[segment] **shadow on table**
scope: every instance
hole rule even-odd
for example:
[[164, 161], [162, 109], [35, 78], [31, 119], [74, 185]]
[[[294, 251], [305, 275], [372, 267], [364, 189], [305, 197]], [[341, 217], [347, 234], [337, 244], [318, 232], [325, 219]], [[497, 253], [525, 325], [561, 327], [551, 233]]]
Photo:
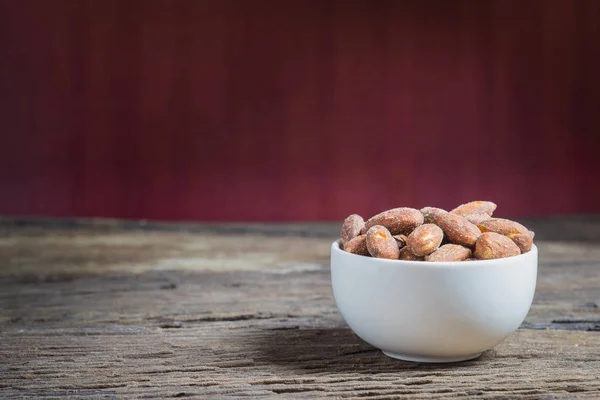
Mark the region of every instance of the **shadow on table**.
[[438, 370], [463, 368], [467, 369], [475, 364], [484, 362], [493, 357], [493, 350], [484, 353], [478, 359], [459, 363], [437, 364], [426, 364], [401, 361], [386, 356], [379, 350], [365, 343], [348, 328], [302, 329], [295, 327], [286, 328], [265, 329], [261, 334], [253, 338], [250, 344], [255, 352], [259, 353], [260, 361], [266, 362], [275, 366], [296, 372], [315, 373], [322, 371], [329, 373], [363, 373], [368, 374], [404, 370], [425, 370], [430, 372]]

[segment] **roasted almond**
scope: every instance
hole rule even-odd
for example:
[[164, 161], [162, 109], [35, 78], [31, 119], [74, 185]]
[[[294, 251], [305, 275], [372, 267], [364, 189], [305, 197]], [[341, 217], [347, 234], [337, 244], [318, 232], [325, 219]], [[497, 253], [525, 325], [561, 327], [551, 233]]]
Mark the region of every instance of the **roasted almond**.
[[448, 212], [440, 208], [432, 207], [425, 207], [420, 210], [424, 217], [424, 222], [425, 224], [434, 223], [434, 219], [436, 215], [442, 214]]
[[441, 228], [434, 224], [425, 224], [415, 228], [406, 240], [406, 244], [409, 250], [416, 256], [425, 256], [437, 250], [443, 240], [444, 234]]
[[420, 257], [413, 254], [408, 248], [409, 247], [402, 247], [404, 248], [400, 249], [399, 258], [400, 260], [409, 261], [423, 261], [425, 257]]
[[368, 256], [370, 255], [366, 245], [366, 235], [359, 235], [349, 240], [348, 242], [344, 243], [343, 249], [348, 252], [359, 255]]
[[365, 226], [367, 230], [374, 226], [379, 225], [386, 227], [392, 235], [403, 234], [407, 235], [418, 226], [423, 224], [423, 214], [418, 210], [411, 208], [401, 207], [403, 208], [397, 208], [382, 212], [371, 218], [366, 222]]
[[395, 208], [380, 213], [365, 221], [358, 214], [352, 214], [345, 219], [342, 225], [340, 247], [351, 253], [389, 259], [396, 259], [416, 261], [428, 260], [433, 261], [455, 261], [509, 257], [530, 251], [533, 245], [534, 233], [518, 222], [500, 218], [491, 218], [497, 204], [489, 201], [473, 201], [459, 206], [449, 212], [437, 207], [425, 207], [420, 210], [406, 207]]
[[519, 223], [511, 220], [500, 218], [490, 218], [490, 219], [482, 221], [477, 225], [482, 232], [493, 232], [510, 237], [519, 234], [525, 234], [532, 235], [526, 227]]
[[520, 234], [512, 235], [511, 238], [516, 245], [518, 246], [521, 251], [521, 253], [525, 253], [531, 250], [533, 242], [533, 240], [532, 236], [528, 233], [524, 234]]
[[521, 251], [517, 245], [508, 237], [498, 233], [492, 232], [485, 232], [476, 241], [474, 254], [477, 259], [494, 259], [515, 256], [521, 254]]
[[447, 244], [438, 248], [436, 251], [425, 257], [425, 261], [436, 262], [453, 262], [466, 260], [470, 257], [472, 253], [470, 249], [466, 247], [460, 245], [454, 244]]
[[397, 243], [388, 229], [380, 225], [375, 225], [368, 230], [366, 236], [366, 245], [370, 255], [377, 258], [392, 259], [398, 259], [399, 255], [399, 248]]
[[484, 213], [481, 213], [477, 214], [470, 214], [465, 216], [466, 219], [470, 222], [477, 226], [480, 223], [487, 220], [491, 219], [491, 218], [488, 214]]
[[402, 248], [406, 245], [407, 236], [402, 234], [398, 235], [395, 235], [393, 236], [397, 243], [399, 248], [401, 249]]
[[345, 219], [342, 226], [341, 233], [341, 238], [343, 243], [344, 243], [358, 236], [365, 225], [365, 223], [362, 217], [356, 214], [352, 214]]
[[447, 238], [452, 243], [467, 246], [473, 246], [478, 237], [481, 235], [481, 231], [464, 217], [453, 213], [445, 213], [443, 214], [439, 214], [435, 216], [435, 224], [439, 226], [443, 231]]
[[458, 206], [450, 212], [458, 215], [465, 216], [471, 214], [479, 214], [483, 213], [487, 214], [491, 216], [495, 210], [497, 206], [495, 203], [488, 201], [474, 201]]

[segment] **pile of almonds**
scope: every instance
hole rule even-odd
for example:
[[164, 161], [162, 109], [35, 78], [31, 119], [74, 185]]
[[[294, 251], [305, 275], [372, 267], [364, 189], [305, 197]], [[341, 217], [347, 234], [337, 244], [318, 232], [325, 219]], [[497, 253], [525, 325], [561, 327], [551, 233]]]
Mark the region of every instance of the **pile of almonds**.
[[491, 217], [497, 205], [488, 201], [474, 201], [460, 206], [449, 212], [436, 207], [426, 207], [420, 210], [405, 207], [392, 209], [376, 215], [365, 222], [361, 216], [354, 214], [345, 219], [341, 232], [342, 247], [345, 251], [359, 255], [398, 260], [447, 262], [494, 259], [515, 256], [529, 251], [532, 246], [534, 233], [517, 222], [506, 219]]

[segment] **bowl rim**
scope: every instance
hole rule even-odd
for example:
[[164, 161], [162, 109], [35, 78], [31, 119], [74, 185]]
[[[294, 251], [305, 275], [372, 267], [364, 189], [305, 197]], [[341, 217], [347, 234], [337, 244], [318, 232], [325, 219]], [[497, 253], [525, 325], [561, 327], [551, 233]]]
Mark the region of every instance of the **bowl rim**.
[[427, 268], [471, 268], [481, 266], [503, 265], [517, 263], [533, 256], [537, 257], [538, 251], [537, 247], [534, 243], [530, 251], [516, 256], [486, 260], [462, 261], [439, 261], [435, 262], [417, 261], [395, 260], [379, 258], [369, 257], [347, 252], [340, 248], [341, 239], [337, 239], [332, 243], [331, 250], [332, 254], [336, 252], [346, 257], [357, 258], [361, 258], [367, 263], [381, 263], [382, 265]]

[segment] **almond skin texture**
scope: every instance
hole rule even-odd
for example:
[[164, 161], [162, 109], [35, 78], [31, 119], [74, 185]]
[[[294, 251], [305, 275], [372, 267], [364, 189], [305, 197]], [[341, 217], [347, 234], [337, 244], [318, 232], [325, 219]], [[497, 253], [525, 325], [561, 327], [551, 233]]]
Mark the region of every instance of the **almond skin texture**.
[[366, 235], [360, 235], [345, 243], [343, 249], [348, 252], [359, 255], [368, 256], [370, 255], [366, 245]]
[[466, 219], [470, 222], [477, 226], [480, 223], [487, 220], [491, 219], [490, 215], [483, 213], [479, 213], [481, 214], [470, 214], [465, 216]]
[[495, 203], [487, 201], [474, 201], [458, 206], [450, 212], [458, 215], [465, 216], [471, 214], [479, 214], [483, 213], [487, 214], [491, 216], [495, 210], [497, 206]]
[[526, 234], [531, 235], [529, 230], [518, 222], [512, 221], [507, 219], [497, 218], [492, 218], [488, 220], [482, 221], [477, 225], [482, 232], [493, 232], [510, 237], [519, 234]]
[[371, 218], [367, 221], [365, 226], [367, 230], [376, 225], [380, 225], [386, 227], [392, 235], [403, 234], [408, 235], [418, 226], [423, 224], [423, 214], [418, 210], [411, 208], [401, 207], [403, 208], [397, 208], [382, 212]]
[[400, 234], [401, 235], [395, 235], [393, 236], [397, 243], [399, 248], [401, 249], [402, 248], [406, 245], [407, 237], [408, 236], [404, 235]]
[[420, 257], [413, 254], [407, 247], [403, 247], [400, 251], [399, 259], [405, 261], [424, 261], [424, 257]]
[[533, 237], [528, 233], [524, 234], [517, 234], [512, 236], [511, 238], [516, 245], [518, 246], [521, 251], [521, 253], [525, 253], [531, 250], [531, 249], [533, 242]]
[[425, 256], [430, 254], [439, 248], [444, 236], [444, 232], [437, 225], [431, 224], [425, 224], [416, 228], [407, 238], [406, 244], [411, 253], [417, 256]]
[[477, 240], [474, 253], [475, 257], [481, 260], [502, 258], [514, 256], [521, 254], [519, 247], [509, 238], [503, 235], [493, 232], [484, 232]]
[[362, 217], [356, 214], [352, 214], [345, 219], [342, 226], [341, 233], [341, 237], [343, 244], [358, 236], [365, 225], [364, 221]]
[[440, 208], [432, 207], [425, 207], [420, 210], [424, 217], [424, 222], [425, 224], [434, 223], [434, 219], [436, 215], [442, 214], [448, 212]]
[[443, 214], [435, 215], [435, 224], [441, 228], [448, 239], [452, 243], [472, 247], [481, 233], [477, 226], [468, 221], [467, 219], [459, 215], [451, 213], [447, 213]]
[[437, 249], [436, 251], [425, 257], [425, 261], [436, 262], [453, 262], [466, 260], [470, 257], [472, 253], [470, 249], [466, 247], [460, 245], [452, 244], [446, 244]]
[[366, 246], [371, 256], [378, 258], [390, 259], [397, 260], [399, 257], [399, 248], [397, 243], [388, 229], [383, 226], [375, 225], [368, 230], [366, 236]]

